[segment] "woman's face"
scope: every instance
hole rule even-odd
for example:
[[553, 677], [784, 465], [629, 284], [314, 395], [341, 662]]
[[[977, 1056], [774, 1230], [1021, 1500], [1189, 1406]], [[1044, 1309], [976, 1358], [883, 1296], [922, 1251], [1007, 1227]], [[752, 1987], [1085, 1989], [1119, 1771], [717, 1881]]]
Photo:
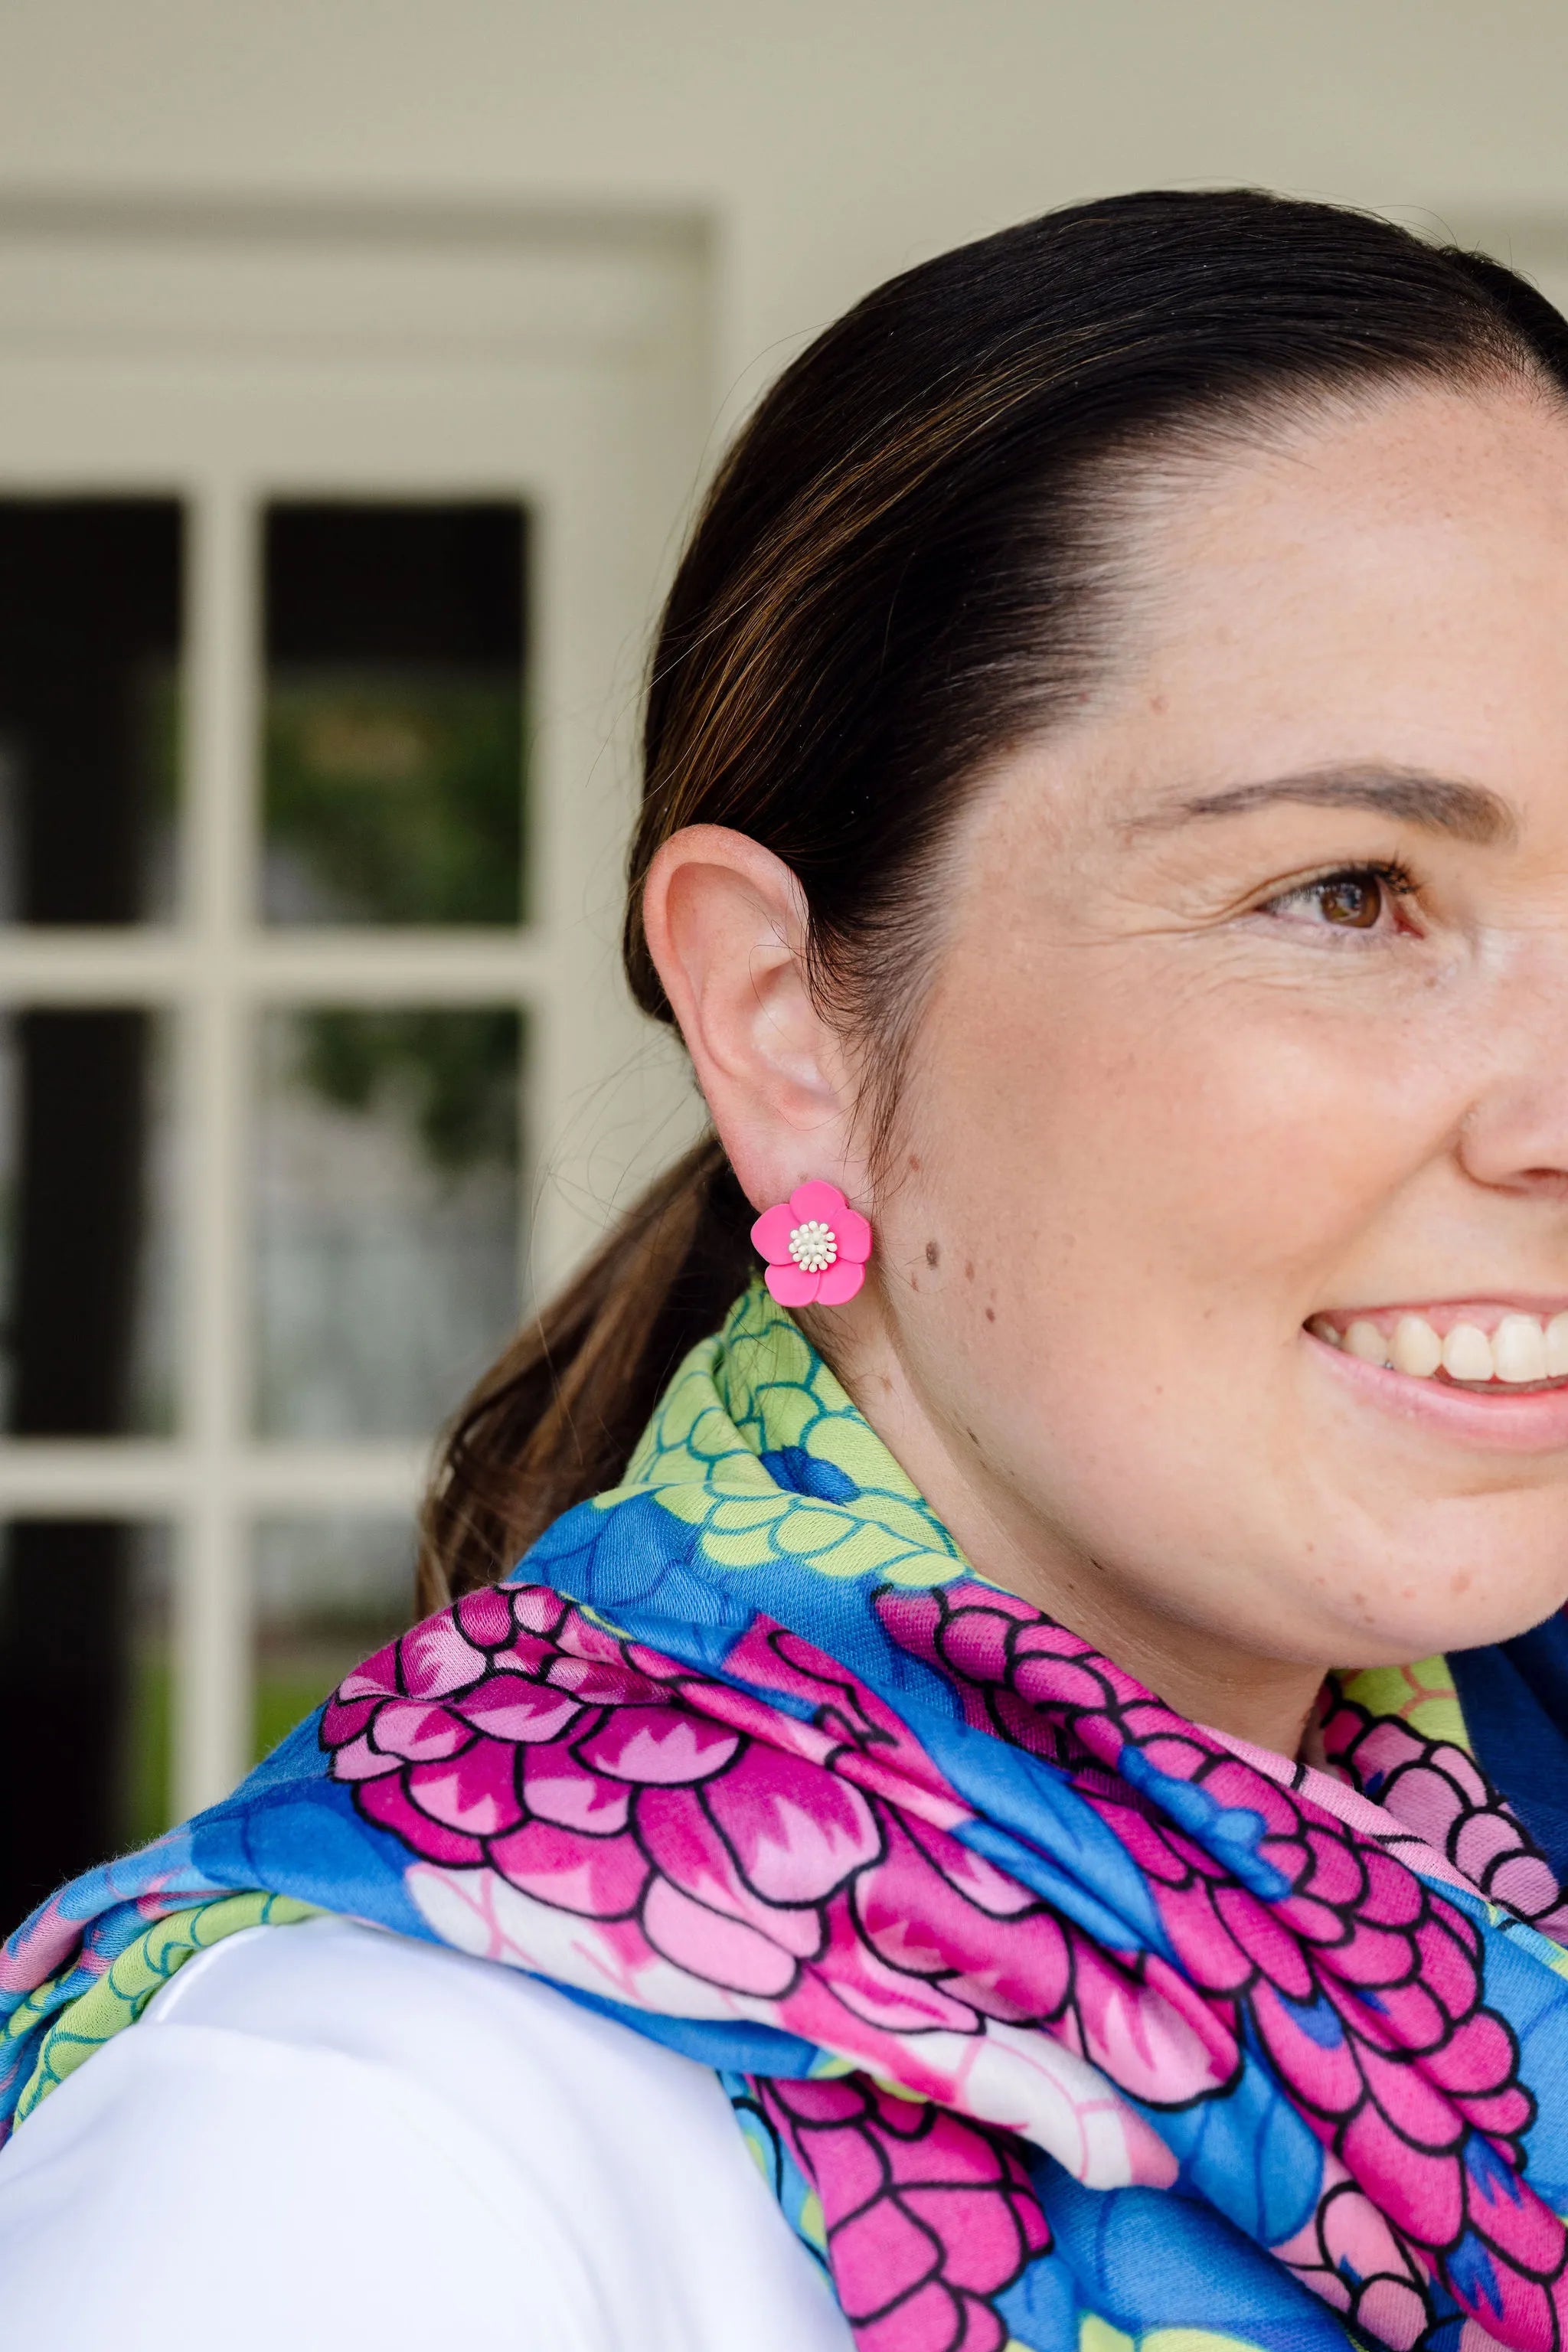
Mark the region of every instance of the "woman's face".
[[1568, 1384], [1542, 1385], [1547, 1368], [1568, 1373], [1568, 415], [1526, 396], [1405, 392], [1226, 464], [1156, 511], [1125, 677], [1073, 728], [1009, 759], [974, 801], [959, 842], [949, 929], [902, 1101], [898, 1157], [876, 1202], [881, 1282], [845, 1355], [863, 1400], [976, 1556], [1178, 1695], [1205, 1666], [1241, 1688], [1258, 1664], [1394, 1662], [1517, 1633], [1568, 1597]]
[[818, 1334], [862, 1406], [982, 1570], [1046, 1606], [1191, 1713], [1274, 1746], [1291, 1747], [1323, 1666], [1412, 1660], [1521, 1632], [1568, 1598], [1568, 1387], [1539, 1377], [1568, 1367], [1568, 412], [1526, 395], [1411, 390], [1315, 421], [1150, 499], [1135, 534], [1132, 610], [1117, 676], [1075, 722], [1000, 764], [961, 819], [935, 976], [909, 1064], [891, 1166], [866, 1163], [850, 1073], [801, 982], [798, 894], [778, 861], [738, 835], [700, 827], [667, 845], [648, 886], [648, 931], [731, 1157], [758, 1206], [819, 1174], [873, 1209], [873, 1278]]

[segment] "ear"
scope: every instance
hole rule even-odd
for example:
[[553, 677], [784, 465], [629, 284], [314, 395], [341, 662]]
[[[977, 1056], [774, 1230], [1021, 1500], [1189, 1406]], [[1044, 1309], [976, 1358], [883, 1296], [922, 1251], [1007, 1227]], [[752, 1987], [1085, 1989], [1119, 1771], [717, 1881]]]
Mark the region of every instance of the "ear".
[[853, 1199], [865, 1196], [868, 1172], [853, 1150], [854, 1080], [848, 1055], [812, 1001], [805, 976], [806, 903], [792, 869], [757, 842], [729, 828], [697, 824], [670, 836], [655, 856], [645, 887], [643, 919], [647, 942], [720, 1136], [747, 1197], [760, 1209], [780, 1202], [809, 1177], [826, 1179]]

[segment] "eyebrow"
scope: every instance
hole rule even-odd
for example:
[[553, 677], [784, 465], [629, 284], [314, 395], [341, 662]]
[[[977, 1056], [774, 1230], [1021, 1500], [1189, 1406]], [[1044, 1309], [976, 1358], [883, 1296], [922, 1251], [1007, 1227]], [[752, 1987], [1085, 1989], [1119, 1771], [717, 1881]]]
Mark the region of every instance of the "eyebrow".
[[1361, 808], [1482, 845], [1507, 845], [1517, 838], [1518, 823], [1508, 803], [1489, 788], [1412, 769], [1373, 763], [1329, 766], [1238, 785], [1162, 808], [1133, 820], [1131, 831], [1168, 830], [1191, 819], [1232, 816], [1278, 803], [1289, 803], [1331, 808]]

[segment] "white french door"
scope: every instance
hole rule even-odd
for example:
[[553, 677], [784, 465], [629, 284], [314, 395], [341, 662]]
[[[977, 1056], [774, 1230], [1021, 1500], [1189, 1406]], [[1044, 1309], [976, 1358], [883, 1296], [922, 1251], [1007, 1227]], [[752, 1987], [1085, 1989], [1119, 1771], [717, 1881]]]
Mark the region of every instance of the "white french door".
[[[138, 516], [177, 569], [178, 640], [162, 681], [138, 654], [144, 730], [168, 768], [142, 902], [121, 919], [71, 919], [70, 771], [16, 740], [24, 857], [52, 825], [58, 878], [0, 928], [0, 1004], [19, 1036], [7, 1122], [32, 1191], [6, 1224], [15, 1259], [85, 1148], [63, 1123], [58, 1179], [20, 1132], [74, 1051], [71, 1017], [140, 1021], [141, 1238], [133, 1244], [142, 1402], [51, 1423], [46, 1405], [0, 1438], [0, 1521], [141, 1529], [149, 1541], [114, 1587], [128, 1662], [114, 1705], [138, 1718], [143, 1813], [191, 1810], [231, 1786], [264, 1735], [266, 1576], [314, 1633], [292, 1652], [267, 1706], [308, 1704], [340, 1643], [395, 1602], [431, 1433], [521, 1304], [576, 1256], [628, 1184], [680, 1142], [690, 1110], [673, 1061], [642, 1036], [617, 982], [617, 894], [633, 771], [632, 723], [646, 632], [698, 466], [708, 410], [701, 250], [687, 234], [510, 222], [85, 212], [0, 216], [0, 552], [14, 611], [37, 605], [26, 566], [65, 515], [81, 566]], [[167, 1621], [142, 1639], [123, 1582], [156, 1552]], [[52, 589], [68, 623], [71, 572], [56, 565]], [[61, 1572], [59, 1609], [91, 1606]], [[69, 661], [60, 622], [40, 658]]]

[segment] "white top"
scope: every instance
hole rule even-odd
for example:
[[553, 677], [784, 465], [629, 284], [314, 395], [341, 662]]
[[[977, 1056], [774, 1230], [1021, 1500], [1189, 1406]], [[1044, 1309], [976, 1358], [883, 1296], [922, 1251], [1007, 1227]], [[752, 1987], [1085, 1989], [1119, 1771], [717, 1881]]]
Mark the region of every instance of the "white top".
[[335, 1918], [240, 1933], [186, 1962], [143, 2014], [49, 2095], [0, 2153], [0, 2343], [66, 2352], [161, 2352], [192, 2339], [235, 2352], [850, 2352], [848, 2326], [762, 2179], [714, 2074], [508, 1969]]

